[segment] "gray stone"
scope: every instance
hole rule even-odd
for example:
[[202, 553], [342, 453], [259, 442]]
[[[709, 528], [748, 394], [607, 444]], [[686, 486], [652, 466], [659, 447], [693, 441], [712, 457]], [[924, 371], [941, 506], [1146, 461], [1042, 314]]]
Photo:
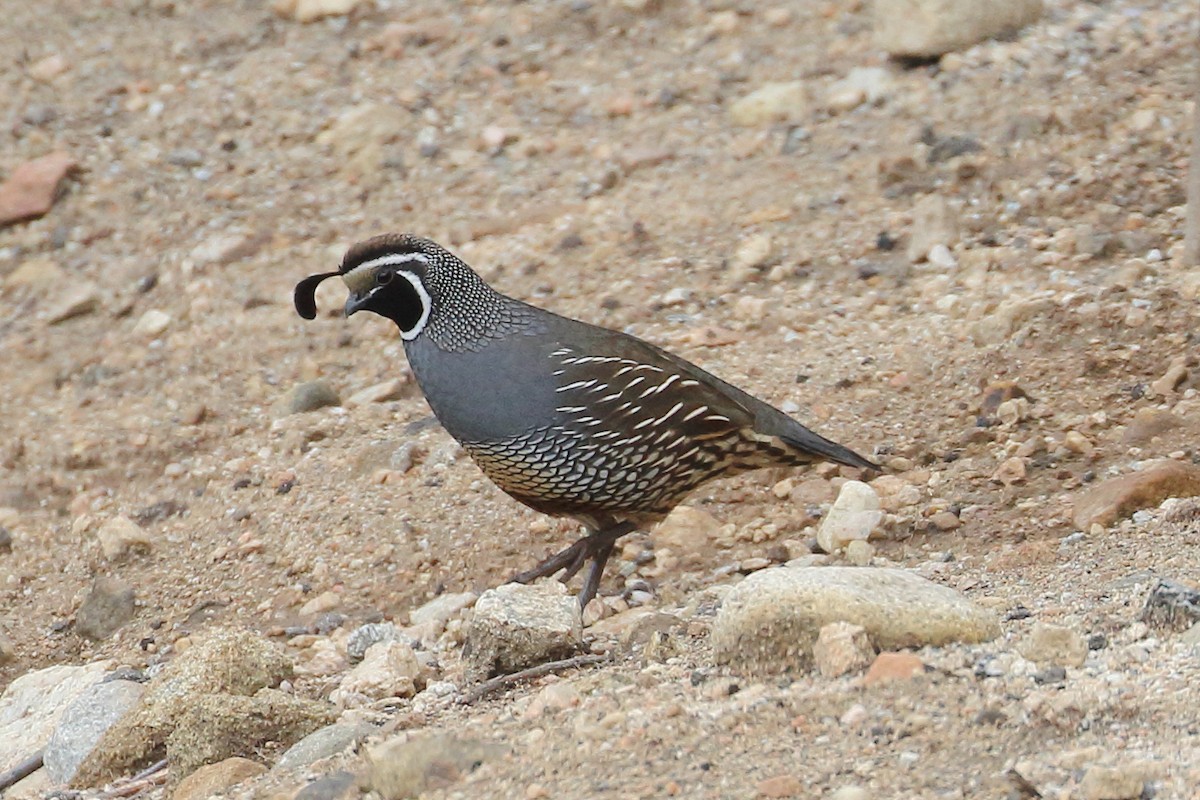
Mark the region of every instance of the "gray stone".
[[1141, 620], [1150, 626], [1175, 632], [1187, 630], [1200, 622], [1200, 592], [1189, 586], [1170, 580], [1160, 579], [1151, 590], [1141, 613]]
[[396, 625], [390, 622], [366, 623], [360, 626], [350, 633], [346, 645], [347, 657], [353, 662], [362, 660], [369, 649], [377, 643], [395, 641], [400, 638], [400, 630]]
[[877, 45], [893, 56], [926, 58], [965, 48], [985, 39], [1018, 30], [1036, 21], [1043, 12], [1043, 0], [1012, 0], [998, 3], [993, 0], [874, 0], [875, 37]]
[[716, 616], [711, 633], [715, 660], [750, 673], [768, 674], [806, 669], [812, 665], [813, 647], [822, 626], [835, 622], [849, 622], [863, 627], [876, 647], [882, 650], [991, 640], [1001, 631], [995, 615], [973, 604], [957, 592], [900, 569], [861, 567], [778, 567], [754, 573], [730, 590]]
[[294, 800], [357, 800], [362, 795], [358, 788], [358, 780], [356, 775], [347, 771], [338, 771], [320, 778], [304, 787], [294, 796]]
[[99, 577], [95, 582], [76, 615], [76, 631], [83, 637], [97, 641], [105, 639], [127, 623], [133, 617], [135, 610], [135, 594], [133, 588], [120, 579], [112, 577]]
[[79, 666], [55, 666], [27, 673], [15, 679], [0, 696], [0, 772], [7, 771], [46, 745], [66, 710], [74, 700], [102, 679], [110, 667], [109, 661]]
[[357, 741], [365, 738], [377, 730], [375, 726], [365, 722], [340, 722], [319, 729], [301, 739], [284, 752], [275, 765], [275, 769], [283, 771], [306, 767], [315, 762], [341, 753]]
[[576, 601], [557, 580], [531, 585], [507, 584], [483, 593], [476, 603], [464, 646], [469, 678], [480, 680], [496, 674], [505, 674], [571, 654], [581, 643], [582, 630], [580, 610]]
[[88, 688], [67, 707], [45, 748], [44, 765], [55, 782], [62, 784], [72, 781], [78, 767], [92, 750], [104, 732], [136, 705], [145, 688], [141, 683], [124, 680], [113, 680], [96, 684]]
[[286, 406], [288, 413], [300, 413], [307, 412], [330, 406], [340, 405], [340, 399], [335, 390], [323, 381], [318, 380], [299, 384], [292, 389], [286, 397]]

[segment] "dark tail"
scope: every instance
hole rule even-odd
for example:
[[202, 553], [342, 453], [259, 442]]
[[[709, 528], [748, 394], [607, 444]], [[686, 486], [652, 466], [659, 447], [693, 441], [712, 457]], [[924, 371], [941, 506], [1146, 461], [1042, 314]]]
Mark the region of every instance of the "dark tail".
[[818, 456], [826, 460], [849, 466], [877, 471], [881, 471], [880, 466], [846, 447], [823, 437], [796, 423], [785, 434], [781, 434], [779, 438], [791, 446]]

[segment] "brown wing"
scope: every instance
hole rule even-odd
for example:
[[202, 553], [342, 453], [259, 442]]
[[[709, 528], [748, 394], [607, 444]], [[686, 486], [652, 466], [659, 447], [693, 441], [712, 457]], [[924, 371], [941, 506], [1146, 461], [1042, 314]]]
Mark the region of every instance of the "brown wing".
[[[652, 447], [669, 448], [677, 438], [702, 445], [706, 441], [730, 437], [753, 424], [753, 414], [712, 386], [668, 360], [659, 358], [638, 358], [634, 355], [589, 354], [564, 346], [551, 353], [558, 403], [557, 410], [569, 427], [588, 432], [590, 438], [630, 444], [645, 443]], [[647, 348], [646, 356], [658, 356]]]

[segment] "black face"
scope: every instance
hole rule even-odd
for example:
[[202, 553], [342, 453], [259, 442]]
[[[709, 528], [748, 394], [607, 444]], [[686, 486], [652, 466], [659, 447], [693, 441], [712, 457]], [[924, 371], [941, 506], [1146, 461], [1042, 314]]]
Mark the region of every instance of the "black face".
[[346, 303], [347, 316], [362, 310], [371, 311], [394, 321], [403, 333], [414, 332], [425, 316], [428, 295], [424, 295], [417, 288], [422, 277], [407, 270], [402, 271], [391, 267], [381, 267], [374, 275], [374, 285], [365, 291], [352, 292]]

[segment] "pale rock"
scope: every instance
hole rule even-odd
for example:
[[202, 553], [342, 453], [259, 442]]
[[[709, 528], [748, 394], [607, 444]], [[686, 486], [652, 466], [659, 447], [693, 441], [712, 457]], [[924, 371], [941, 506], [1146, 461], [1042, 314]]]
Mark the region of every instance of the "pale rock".
[[652, 535], [656, 545], [668, 548], [685, 564], [694, 563], [701, 559], [707, 548], [718, 539], [722, 525], [708, 512], [691, 506], [681, 505], [676, 507], [653, 530]]
[[845, 546], [845, 554], [847, 561], [857, 566], [869, 566], [874, 558], [875, 552], [874, 546], [863, 540], [852, 540]]
[[43, 290], [63, 285], [66, 280], [67, 273], [53, 260], [45, 258], [34, 258], [22, 262], [19, 266], [5, 277], [4, 284], [6, 288], [29, 287], [39, 290]]
[[92, 313], [98, 308], [100, 300], [99, 288], [93, 282], [86, 280], [75, 280], [67, 284], [61, 292], [55, 293], [53, 305], [48, 309], [46, 317], [49, 324], [57, 324], [74, 318]]
[[1183, 425], [1183, 420], [1170, 411], [1152, 407], [1143, 407], [1136, 411], [1133, 419], [1126, 428], [1121, 438], [1121, 443], [1128, 446], [1140, 446], [1166, 433]]
[[464, 610], [472, 607], [478, 599], [478, 595], [472, 592], [442, 594], [409, 613], [409, 617], [411, 625], [418, 626], [429, 625], [443, 631], [449, 620], [457, 616]]
[[734, 124], [742, 126], [754, 126], [778, 122], [799, 122], [808, 116], [810, 106], [804, 83], [800, 81], [768, 83], [736, 101], [730, 106], [729, 113]]
[[1188, 379], [1189, 373], [1186, 356], [1181, 356], [1173, 359], [1164, 375], [1150, 384], [1149, 388], [1152, 395], [1159, 397], [1166, 397], [1171, 395], [1178, 389], [1179, 385]]
[[172, 322], [171, 316], [163, 311], [155, 309], [149, 309], [142, 314], [134, 325], [133, 334], [140, 337], [153, 338], [165, 332]]
[[1031, 630], [1018, 645], [1017, 650], [1023, 657], [1042, 666], [1081, 667], [1087, 659], [1088, 645], [1084, 637], [1067, 627], [1039, 622], [1034, 624]]
[[298, 384], [278, 401], [275, 407], [276, 414], [280, 416], [313, 411], [326, 407], [339, 405], [341, 401], [336, 391], [324, 381], [317, 380]]
[[991, 481], [1008, 486], [1025, 482], [1027, 474], [1026, 459], [1014, 455], [999, 464], [991, 477]]
[[932, 246], [927, 255], [927, 260], [930, 265], [946, 271], [955, 269], [959, 265], [950, 250], [945, 244], [938, 243]]
[[153, 539], [148, 531], [124, 516], [118, 516], [105, 521], [99, 528], [96, 533], [103, 555], [112, 562], [132, 553], [142, 554], [150, 552], [153, 546]]
[[563, 584], [555, 580], [530, 585], [506, 584], [483, 593], [476, 602], [473, 615], [467, 630], [463, 651], [469, 676], [478, 681], [496, 674], [505, 674], [569, 655], [577, 650], [582, 640], [582, 629], [579, 605]]
[[[267, 698], [241, 709], [234, 702], [255, 699], [239, 696], [253, 693], [260, 687], [275, 685], [292, 674], [292, 662], [280, 646], [250, 631], [217, 628], [206, 631], [206, 636], [179, 653], [148, 683], [139, 705], [110, 728], [80, 767], [75, 779], [79, 786], [93, 786], [136, 771], [165, 747], [175, 770], [177, 757], [192, 764], [187, 770], [182, 762], [178, 764], [181, 774], [206, 762], [193, 760], [213, 751], [202, 737], [211, 733], [194, 728], [180, 733], [178, 729], [185, 715], [200, 724], [205, 714], [223, 714], [222, 725], [268, 728], [275, 742], [284, 742], [281, 714], [290, 714], [287, 703], [298, 699], [285, 696], [274, 701]], [[249, 712], [275, 715], [252, 720], [243, 715]], [[299, 716], [301, 723], [314, 716], [303, 709]], [[294, 738], [298, 739], [311, 731], [302, 729]]]
[[96, 579], [76, 613], [75, 630], [80, 636], [95, 641], [105, 640], [133, 618], [136, 606], [136, 597], [134, 588], [115, 576], [101, 576]]
[[883, 519], [879, 496], [871, 486], [860, 481], [846, 481], [833, 505], [822, 521], [817, 534], [818, 543], [825, 552], [834, 553], [855, 540], [866, 540]]
[[857, 785], [846, 785], [835, 790], [828, 796], [828, 800], [871, 800], [872, 796], [867, 788]]
[[1043, 11], [1043, 0], [1010, 0], [1001, 4], [990, 0], [874, 0], [875, 38], [877, 45], [895, 57], [929, 58], [965, 48], [980, 41], [1021, 29], [1039, 19]]
[[258, 241], [254, 235], [245, 231], [227, 231], [212, 235], [196, 246], [189, 252], [189, 258], [194, 265], [200, 267], [211, 265], [223, 265], [231, 263], [249, 255], [257, 249]]
[[0, 772], [11, 769], [31, 754], [43, 748], [49, 740], [68, 707], [89, 688], [99, 682], [111, 666], [109, 662], [96, 662], [81, 666], [54, 666], [24, 674], [12, 681], [0, 697]]
[[39, 59], [28, 66], [28, 75], [39, 82], [48, 83], [68, 71], [71, 67], [70, 62], [61, 54], [55, 53]]
[[996, 410], [996, 416], [1003, 425], [1012, 426], [1029, 418], [1031, 411], [1031, 405], [1028, 399], [1024, 397], [1017, 397], [1008, 399], [1000, 403]]
[[348, 15], [367, 0], [275, 0], [273, 4], [274, 11], [281, 16], [292, 18], [302, 23], [310, 23], [327, 17]]
[[412, 647], [401, 641], [383, 641], [369, 647], [362, 661], [349, 672], [330, 696], [331, 701], [343, 707], [352, 707], [366, 705], [375, 700], [393, 697], [413, 697], [424, 683], [423, 670]]
[[1024, 299], [1011, 300], [1000, 304], [990, 313], [970, 325], [968, 331], [977, 346], [997, 345], [1007, 340], [1019, 328], [1041, 314], [1050, 312], [1054, 307], [1054, 302], [1048, 298]]
[[1084, 800], [1136, 800], [1142, 797], [1145, 788], [1143, 777], [1137, 771], [1124, 769], [1118, 766], [1114, 767], [1098, 765], [1094, 765], [1087, 768], [1079, 787]]
[[1095, 447], [1089, 439], [1080, 432], [1072, 430], [1066, 433], [1064, 437], [1063, 443], [1067, 450], [1085, 457], [1091, 457], [1095, 451]]
[[523, 716], [528, 719], [534, 719], [544, 715], [549, 712], [569, 710], [580, 705], [583, 699], [582, 695], [574, 685], [565, 681], [559, 681], [544, 687], [533, 699], [527, 707]]
[[43, 156], [19, 164], [0, 185], [0, 227], [18, 221], [42, 216], [51, 209], [59, 193], [58, 189], [61, 182], [78, 164], [66, 151], [55, 151]]
[[772, 238], [767, 233], [758, 233], [747, 237], [740, 242], [734, 254], [733, 264], [736, 269], [744, 271], [759, 268], [768, 264], [774, 255], [774, 246]]
[[807, 668], [812, 662], [812, 647], [822, 626], [835, 622], [848, 622], [865, 628], [875, 646], [887, 649], [941, 645], [956, 641], [977, 642], [991, 640], [1001, 631], [996, 616], [950, 589], [898, 568], [820, 567], [778, 567], [751, 574], [727, 592], [711, 629], [715, 661], [752, 673], [769, 674]]
[[365, 388], [351, 395], [346, 402], [349, 407], [354, 407], [368, 405], [376, 403], [398, 400], [403, 397], [406, 382], [400, 379], [391, 379]]
[[870, 665], [875, 656], [875, 651], [866, 630], [861, 626], [843, 622], [835, 622], [821, 627], [813, 647], [813, 654], [815, 665], [823, 677], [834, 678], [848, 673], [860, 671]]
[[335, 610], [341, 605], [342, 599], [341, 594], [331, 590], [327, 590], [316, 595], [302, 605], [298, 612], [301, 616], [308, 617], [314, 616]]
[[894, 89], [894, 81], [889, 70], [881, 67], [854, 67], [845, 77], [830, 86], [827, 96], [826, 104], [832, 111], [848, 111], [864, 103], [871, 105], [878, 103], [891, 95]]
[[914, 206], [912, 228], [909, 242], [906, 252], [910, 262], [915, 263], [926, 260], [936, 245], [942, 245], [948, 248], [954, 246], [959, 238], [958, 217], [945, 197], [939, 194], [929, 194], [918, 200]]

